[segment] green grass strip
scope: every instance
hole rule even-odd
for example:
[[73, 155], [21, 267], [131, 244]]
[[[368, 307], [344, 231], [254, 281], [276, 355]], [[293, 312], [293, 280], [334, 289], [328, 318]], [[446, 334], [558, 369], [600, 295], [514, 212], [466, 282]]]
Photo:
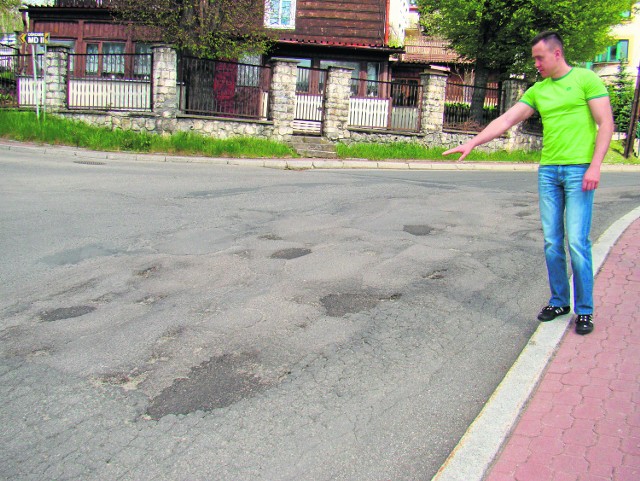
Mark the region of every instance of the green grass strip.
[[252, 137], [241, 137], [229, 139], [215, 139], [189, 132], [182, 132], [169, 135], [161, 135], [92, 126], [84, 122], [65, 119], [54, 115], [42, 115], [39, 121], [33, 111], [0, 110], [0, 137], [14, 140], [73, 146], [102, 151], [125, 151], [147, 153], [168, 153], [217, 157], [256, 158], [277, 158], [296, 157], [295, 151], [283, 143]]
[[[441, 147], [437, 148], [430, 148], [415, 142], [399, 142], [390, 144], [360, 143], [349, 145], [339, 144], [337, 150], [339, 158], [363, 158], [373, 160], [417, 160], [456, 161], [460, 154], [445, 156], [441, 155], [446, 149]], [[501, 151], [489, 153], [478, 150], [474, 150], [465, 160], [472, 161], [513, 162], [532, 163], [540, 161], [540, 152], [536, 151], [531, 152], [519, 150], [507, 152]]]

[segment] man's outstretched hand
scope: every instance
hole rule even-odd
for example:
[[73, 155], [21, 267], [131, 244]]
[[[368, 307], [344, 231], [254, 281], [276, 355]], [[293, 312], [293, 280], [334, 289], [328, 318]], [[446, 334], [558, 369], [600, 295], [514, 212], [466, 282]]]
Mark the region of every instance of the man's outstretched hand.
[[461, 145], [443, 152], [443, 156], [449, 155], [455, 153], [459, 153], [463, 154], [458, 158], [458, 162], [464, 160], [474, 147], [466, 143]]

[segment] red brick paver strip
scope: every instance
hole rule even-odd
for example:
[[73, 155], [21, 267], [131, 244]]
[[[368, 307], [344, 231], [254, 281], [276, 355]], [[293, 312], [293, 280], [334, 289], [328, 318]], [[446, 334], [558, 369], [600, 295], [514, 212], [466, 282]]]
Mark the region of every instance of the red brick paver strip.
[[485, 480], [492, 481], [640, 481], [640, 218], [632, 223], [615, 244], [595, 279], [595, 331], [583, 337], [575, 334], [571, 325], [537, 389]]

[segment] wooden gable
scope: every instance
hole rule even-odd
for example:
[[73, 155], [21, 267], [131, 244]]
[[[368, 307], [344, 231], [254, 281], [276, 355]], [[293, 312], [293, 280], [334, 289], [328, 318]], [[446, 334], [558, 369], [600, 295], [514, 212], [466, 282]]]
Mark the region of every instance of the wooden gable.
[[297, 0], [295, 30], [284, 30], [279, 34], [280, 41], [315, 44], [362, 47], [386, 47], [385, 37], [386, 25], [386, 0], [349, 0], [343, 1]]

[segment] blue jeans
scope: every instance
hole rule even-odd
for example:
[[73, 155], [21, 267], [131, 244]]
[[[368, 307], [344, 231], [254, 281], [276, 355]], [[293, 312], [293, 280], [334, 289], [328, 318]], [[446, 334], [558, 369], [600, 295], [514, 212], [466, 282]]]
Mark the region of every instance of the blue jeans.
[[570, 291], [567, 268], [565, 245], [565, 216], [566, 218], [566, 235], [568, 242], [573, 277], [574, 297], [574, 313], [579, 314], [593, 314], [593, 271], [590, 235], [594, 190], [582, 191], [582, 179], [589, 165], [581, 165], [544, 165], [539, 167], [538, 175], [539, 198], [541, 221], [544, 234], [544, 249], [551, 293], [549, 304], [557, 307], [570, 306]]

